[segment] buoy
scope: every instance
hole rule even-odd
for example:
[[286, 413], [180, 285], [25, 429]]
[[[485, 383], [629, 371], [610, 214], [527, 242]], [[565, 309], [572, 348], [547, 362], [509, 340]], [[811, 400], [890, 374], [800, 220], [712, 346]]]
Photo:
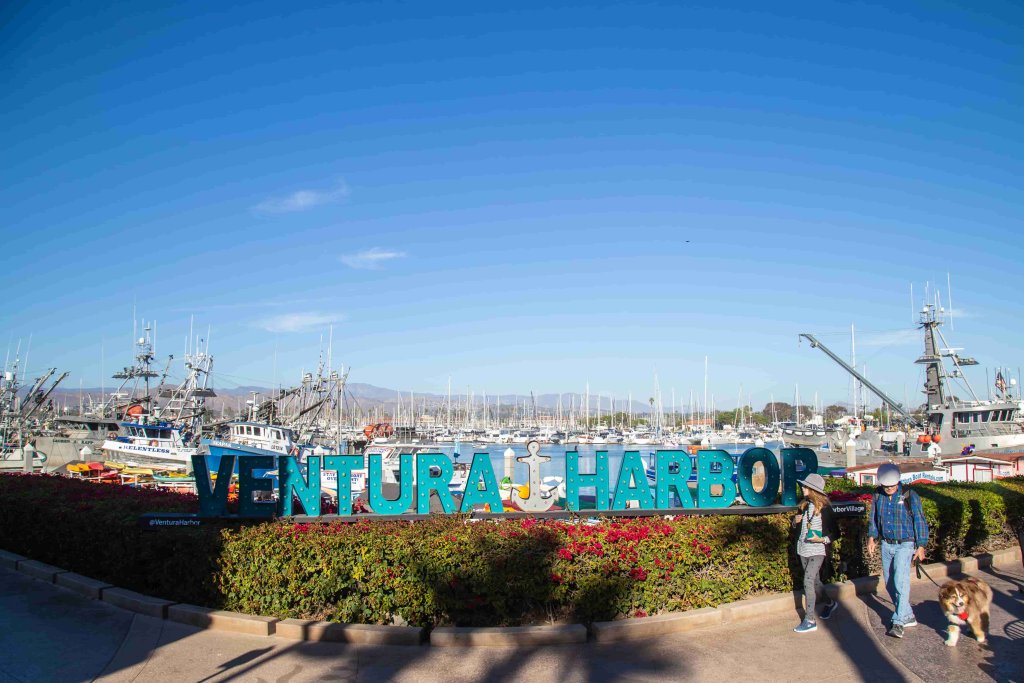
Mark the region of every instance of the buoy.
[[940, 442], [942, 438], [941, 435], [936, 435], [932, 436], [932, 441], [936, 443]]

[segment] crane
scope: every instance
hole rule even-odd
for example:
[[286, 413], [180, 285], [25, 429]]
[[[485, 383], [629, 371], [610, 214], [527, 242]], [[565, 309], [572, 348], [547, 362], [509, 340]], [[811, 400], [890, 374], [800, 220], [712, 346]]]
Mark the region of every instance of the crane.
[[877, 387], [811, 334], [801, 333], [798, 338], [807, 338], [812, 348], [818, 348], [864, 385], [902, 417], [910, 424], [916, 427], [922, 427], [921, 422], [903, 408], [901, 404], [897, 403]]

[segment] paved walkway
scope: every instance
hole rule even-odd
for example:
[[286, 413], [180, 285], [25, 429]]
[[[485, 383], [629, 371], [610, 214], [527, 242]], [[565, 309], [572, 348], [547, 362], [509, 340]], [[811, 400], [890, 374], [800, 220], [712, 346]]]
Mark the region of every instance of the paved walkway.
[[995, 595], [989, 646], [983, 648], [966, 635], [955, 649], [944, 646], [945, 621], [936, 602], [937, 589], [929, 582], [914, 584], [913, 601], [920, 624], [901, 641], [883, 635], [891, 607], [886, 596], [871, 596], [846, 602], [829, 622], [820, 622], [817, 633], [798, 635], [791, 631], [799, 620], [795, 613], [746, 624], [717, 627], [640, 642], [517, 649], [493, 648], [377, 647], [324, 643], [297, 643], [278, 639], [209, 631], [134, 614], [5, 569], [0, 569], [0, 683], [97, 680], [107, 683], [135, 681], [241, 681], [295, 683], [307, 681], [501, 681], [508, 680], [551, 681], [812, 680], [833, 681], [1024, 681], [1024, 612], [1024, 600], [1017, 590], [1024, 582], [1020, 567], [984, 570], [978, 574], [992, 585]]

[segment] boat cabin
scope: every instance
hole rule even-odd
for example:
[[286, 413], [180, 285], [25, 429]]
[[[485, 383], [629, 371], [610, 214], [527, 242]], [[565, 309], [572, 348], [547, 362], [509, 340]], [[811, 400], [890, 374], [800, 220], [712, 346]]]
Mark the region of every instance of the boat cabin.
[[288, 454], [295, 443], [292, 430], [283, 426], [254, 422], [234, 422], [228, 424], [228, 431], [227, 440], [231, 442], [284, 454]]

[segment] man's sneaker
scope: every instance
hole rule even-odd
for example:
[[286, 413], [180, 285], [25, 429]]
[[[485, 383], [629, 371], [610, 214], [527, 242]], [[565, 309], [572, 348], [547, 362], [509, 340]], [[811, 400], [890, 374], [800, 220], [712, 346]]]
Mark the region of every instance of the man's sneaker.
[[903, 625], [899, 624], [893, 624], [887, 635], [897, 638], [904, 638], [904, 629]]
[[804, 619], [799, 626], [798, 626], [793, 630], [797, 633], [804, 633], [816, 631], [817, 627], [815, 622]]
[[827, 603], [820, 614], [820, 618], [824, 620], [828, 620], [833, 614], [838, 607], [838, 603], [836, 601], [832, 601]]
[[906, 628], [913, 627], [918, 625], [918, 621], [914, 617], [910, 617], [912, 618], [903, 624], [904, 628]]

